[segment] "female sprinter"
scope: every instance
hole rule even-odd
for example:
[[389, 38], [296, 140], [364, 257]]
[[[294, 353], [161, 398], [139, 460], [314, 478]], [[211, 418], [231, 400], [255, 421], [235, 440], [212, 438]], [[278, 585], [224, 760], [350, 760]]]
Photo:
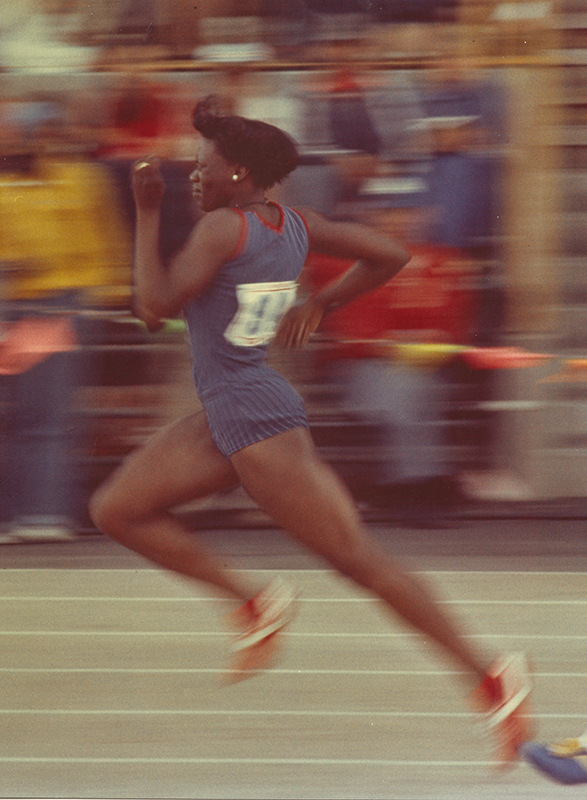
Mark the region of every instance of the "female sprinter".
[[[175, 422], [133, 453], [91, 500], [91, 514], [99, 530], [165, 568], [213, 586], [220, 593], [241, 602], [238, 614], [242, 632], [236, 642], [235, 680], [268, 665], [273, 658], [276, 637], [292, 617], [294, 594], [279, 583], [254, 592], [233, 572], [223, 569], [171, 510], [178, 505], [241, 485], [274, 522], [352, 581], [369, 590], [410, 625], [435, 642], [472, 678], [479, 701], [494, 723], [502, 759], [513, 760], [521, 743], [528, 738], [528, 723], [521, 711], [530, 688], [521, 656], [513, 656], [492, 666], [477, 655], [423, 584], [384, 554], [370, 537], [347, 490], [313, 445], [302, 401], [285, 380], [263, 362], [266, 344], [275, 336], [284, 346], [304, 346], [328, 310], [388, 281], [407, 263], [409, 256], [397, 242], [363, 225], [330, 221], [311, 209], [287, 209], [265, 199], [265, 191], [288, 175], [298, 165], [295, 144], [278, 127], [236, 116], [210, 114], [205, 100], [194, 111], [193, 124], [201, 134], [196, 166], [190, 177], [195, 198], [204, 213], [180, 254], [168, 265], [162, 264], [158, 254], [161, 200], [165, 189], [156, 160], [147, 160], [134, 166], [133, 181], [137, 212], [135, 275], [137, 313], [153, 331], [165, 319], [183, 312], [189, 330], [195, 383], [204, 411]], [[294, 306], [297, 279], [310, 249], [357, 262], [345, 275], [298, 306]]]

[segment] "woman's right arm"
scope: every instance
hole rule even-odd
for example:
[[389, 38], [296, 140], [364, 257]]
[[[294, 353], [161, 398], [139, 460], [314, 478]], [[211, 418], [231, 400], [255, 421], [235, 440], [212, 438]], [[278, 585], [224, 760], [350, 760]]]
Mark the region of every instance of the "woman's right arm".
[[162, 319], [176, 316], [187, 302], [203, 293], [211, 283], [221, 266], [234, 252], [240, 239], [242, 228], [242, 218], [233, 210], [222, 208], [204, 215], [196, 225], [182, 250], [168, 265], [162, 263], [159, 253], [159, 234], [161, 214], [161, 204], [165, 188], [158, 161], [152, 158], [139, 163], [133, 168], [133, 185], [136, 207], [136, 223], [134, 261], [134, 282], [136, 314], [145, 321], [151, 330], [156, 330], [161, 324]]

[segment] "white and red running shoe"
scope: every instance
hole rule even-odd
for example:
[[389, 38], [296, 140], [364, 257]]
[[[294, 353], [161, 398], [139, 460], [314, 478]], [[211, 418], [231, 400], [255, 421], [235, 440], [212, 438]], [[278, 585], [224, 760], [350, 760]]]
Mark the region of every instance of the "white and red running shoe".
[[291, 622], [295, 615], [296, 607], [295, 601], [297, 594], [294, 588], [280, 579], [276, 579], [239, 608], [232, 616], [232, 622], [245, 629], [236, 639], [232, 648], [235, 654], [235, 659], [227, 677], [229, 682], [236, 682], [272, 666], [279, 652], [280, 647], [278, 634]]
[[485, 713], [487, 728], [497, 741], [497, 761], [504, 766], [509, 766], [520, 757], [520, 747], [532, 739], [534, 726], [530, 702], [532, 687], [531, 673], [525, 655], [520, 653], [503, 656], [490, 668], [485, 679], [474, 693], [473, 698]]

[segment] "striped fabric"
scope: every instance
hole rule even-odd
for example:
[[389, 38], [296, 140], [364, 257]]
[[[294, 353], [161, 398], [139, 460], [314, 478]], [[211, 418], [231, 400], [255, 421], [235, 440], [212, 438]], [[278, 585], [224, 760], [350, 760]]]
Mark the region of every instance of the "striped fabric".
[[228, 383], [224, 391], [207, 400], [205, 407], [209, 425], [213, 437], [220, 451], [227, 457], [238, 450], [282, 432], [297, 427], [309, 427], [303, 401], [286, 380], [273, 370], [263, 365], [255, 370], [250, 383]]
[[264, 363], [266, 348], [286, 310], [295, 299], [295, 285], [306, 259], [309, 247], [309, 236], [303, 218], [293, 210], [280, 207], [280, 223], [275, 227], [254, 212], [242, 213], [243, 231], [241, 247], [231, 260], [224, 264], [212, 286], [184, 309], [191, 347], [195, 385], [207, 415], [212, 434], [221, 452], [227, 456], [249, 445], [289, 429], [308, 425], [302, 400], [287, 382]]

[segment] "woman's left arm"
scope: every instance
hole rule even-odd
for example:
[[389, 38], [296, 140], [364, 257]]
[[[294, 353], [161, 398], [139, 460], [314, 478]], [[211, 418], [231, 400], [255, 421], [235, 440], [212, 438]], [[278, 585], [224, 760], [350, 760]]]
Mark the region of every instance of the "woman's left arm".
[[365, 225], [349, 222], [331, 221], [311, 209], [302, 209], [302, 214], [309, 229], [312, 251], [343, 259], [354, 263], [342, 276], [311, 296], [301, 305], [288, 312], [279, 328], [277, 340], [286, 346], [303, 346], [317, 329], [325, 312], [350, 302], [357, 297], [386, 283], [408, 263], [410, 256], [400, 243], [391, 237]]

